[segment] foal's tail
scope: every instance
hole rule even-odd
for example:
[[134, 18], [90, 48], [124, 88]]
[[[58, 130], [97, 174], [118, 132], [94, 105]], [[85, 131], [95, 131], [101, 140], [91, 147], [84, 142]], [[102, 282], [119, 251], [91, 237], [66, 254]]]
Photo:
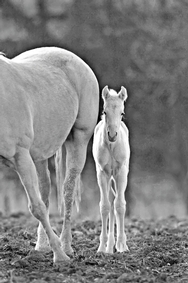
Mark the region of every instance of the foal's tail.
[[[66, 150], [64, 146], [62, 146], [56, 151], [55, 158], [55, 168], [56, 174], [57, 192], [58, 206], [58, 210], [60, 213], [60, 215], [63, 215], [64, 198], [63, 197], [63, 183], [65, 178], [66, 168]], [[76, 182], [73, 199], [75, 203], [77, 211], [78, 213], [81, 200], [80, 177], [81, 176], [79, 176], [76, 181]]]

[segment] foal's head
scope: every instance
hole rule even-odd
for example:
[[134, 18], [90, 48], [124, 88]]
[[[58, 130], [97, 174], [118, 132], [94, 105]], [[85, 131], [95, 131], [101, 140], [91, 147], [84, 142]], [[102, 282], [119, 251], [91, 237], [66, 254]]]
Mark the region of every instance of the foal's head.
[[122, 86], [120, 91], [118, 94], [116, 91], [108, 89], [108, 86], [105, 86], [102, 91], [102, 97], [104, 101], [104, 106], [103, 111], [106, 131], [108, 140], [111, 142], [115, 142], [117, 139], [122, 117], [124, 113], [124, 102], [127, 98], [127, 93], [126, 89]]

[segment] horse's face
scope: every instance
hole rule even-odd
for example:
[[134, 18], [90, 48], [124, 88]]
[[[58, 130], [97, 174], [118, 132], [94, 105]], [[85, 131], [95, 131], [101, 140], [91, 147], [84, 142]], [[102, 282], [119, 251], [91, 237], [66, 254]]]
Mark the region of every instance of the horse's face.
[[117, 93], [113, 90], [109, 90], [107, 86], [103, 89], [102, 94], [102, 95], [104, 102], [104, 107], [103, 111], [105, 123], [105, 128], [108, 140], [111, 142], [115, 142], [117, 140], [123, 113], [124, 115], [124, 102], [127, 98], [127, 92], [125, 88], [121, 86], [121, 89], [119, 93]]

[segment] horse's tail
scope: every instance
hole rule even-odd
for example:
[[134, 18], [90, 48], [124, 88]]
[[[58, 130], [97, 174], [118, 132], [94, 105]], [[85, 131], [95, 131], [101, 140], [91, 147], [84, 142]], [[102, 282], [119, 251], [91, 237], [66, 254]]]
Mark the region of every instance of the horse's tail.
[[[57, 190], [58, 206], [58, 210], [60, 213], [61, 216], [63, 213], [64, 200], [63, 195], [63, 183], [65, 178], [66, 168], [66, 150], [64, 146], [62, 146], [56, 151], [55, 158], [55, 166], [56, 176]], [[74, 194], [73, 198], [76, 206], [77, 212], [79, 212], [79, 208], [81, 200], [81, 189], [80, 182], [81, 184], [80, 176], [79, 176], [76, 181], [75, 187]]]
[[81, 182], [80, 175], [79, 175], [76, 181], [76, 184], [74, 194], [74, 200], [76, 207], [78, 213], [79, 211], [81, 199]]
[[58, 210], [60, 214], [61, 216], [63, 212], [63, 210], [62, 212], [63, 206], [63, 188], [64, 174], [65, 168], [63, 168], [62, 151], [62, 147], [61, 147], [56, 151], [55, 158], [55, 164], [56, 178], [57, 192]]

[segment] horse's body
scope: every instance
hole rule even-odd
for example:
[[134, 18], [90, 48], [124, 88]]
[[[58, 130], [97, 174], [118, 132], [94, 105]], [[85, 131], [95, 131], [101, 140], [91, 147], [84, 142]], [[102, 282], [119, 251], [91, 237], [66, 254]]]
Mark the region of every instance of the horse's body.
[[[0, 55], [0, 157], [0, 161], [16, 170], [25, 188], [29, 202], [29, 207], [34, 216], [40, 221], [38, 231], [38, 236], [36, 249], [41, 250], [46, 248], [47, 244], [46, 233], [54, 255], [54, 262], [58, 263], [69, 258], [66, 253], [72, 253], [71, 242], [70, 217], [72, 204], [73, 192], [76, 182], [83, 168], [85, 162], [87, 145], [95, 127], [98, 115], [98, 104], [99, 100], [98, 89], [98, 84], [95, 76], [91, 69], [80, 58], [68, 51], [59, 48], [51, 47], [40, 48], [25, 52], [11, 60]], [[59, 150], [64, 143], [66, 150], [66, 174], [64, 184], [65, 206], [64, 226], [61, 234], [60, 239], [55, 235], [49, 223], [48, 209], [49, 203], [50, 180], [48, 171], [47, 160]]]
[[[127, 184], [127, 177], [129, 169], [130, 148], [129, 147], [129, 135], [128, 130], [124, 123], [121, 120], [124, 109], [124, 102], [127, 97], [126, 91], [123, 87], [118, 94], [112, 90], [109, 91], [106, 86], [103, 90], [102, 94], [104, 102], [104, 113], [101, 121], [97, 125], [94, 132], [93, 153], [96, 165], [98, 183], [100, 190], [100, 207], [102, 222], [102, 226], [99, 246], [98, 251], [101, 252], [113, 253], [114, 243], [115, 245], [114, 230], [114, 211], [116, 216], [117, 234], [116, 249], [120, 252], [126, 251], [128, 248], [126, 244], [126, 236], [124, 230], [124, 221], [126, 204], [124, 194]], [[107, 227], [108, 217], [109, 219], [109, 231], [107, 234]]]

